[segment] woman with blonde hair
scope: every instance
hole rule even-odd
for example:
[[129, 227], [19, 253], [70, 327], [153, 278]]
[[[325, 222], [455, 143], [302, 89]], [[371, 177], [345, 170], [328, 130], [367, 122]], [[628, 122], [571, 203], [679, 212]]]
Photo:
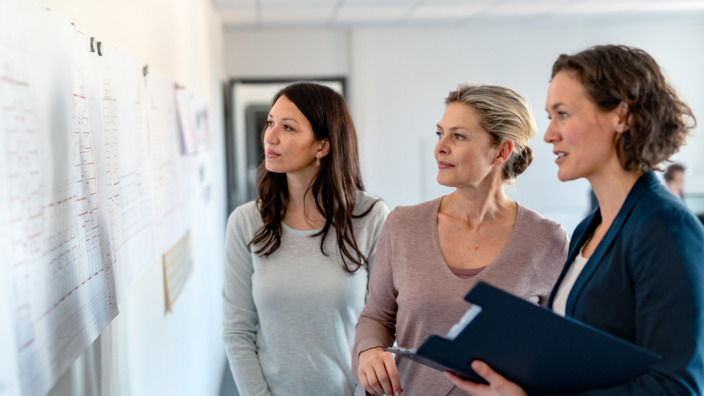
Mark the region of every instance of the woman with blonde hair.
[[446, 109], [437, 126], [438, 141], [434, 151], [438, 169], [437, 181], [442, 185], [454, 187], [455, 191], [445, 196], [414, 206], [396, 208], [389, 216], [381, 234], [366, 304], [358, 322], [353, 355], [353, 368], [358, 384], [369, 393], [393, 395], [446, 395], [453, 391], [453, 384], [439, 372], [408, 359], [395, 360], [392, 354], [381, 349], [395, 344], [407, 348], [417, 348], [431, 334], [446, 334], [468, 309], [463, 297], [479, 281], [485, 281], [538, 304], [545, 302], [566, 256], [568, 240], [565, 231], [559, 224], [508, 198], [504, 191], [504, 184], [510, 183], [528, 167], [534, 157], [527, 141], [535, 134], [535, 124], [526, 101], [514, 91], [500, 86], [464, 83], [445, 98]]

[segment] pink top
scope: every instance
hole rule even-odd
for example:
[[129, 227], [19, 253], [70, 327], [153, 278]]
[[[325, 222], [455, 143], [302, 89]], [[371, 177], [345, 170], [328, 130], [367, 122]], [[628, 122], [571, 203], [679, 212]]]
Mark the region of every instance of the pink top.
[[[390, 347], [396, 340], [399, 347], [418, 348], [430, 334], [445, 335], [470, 306], [463, 298], [475, 284], [481, 280], [533, 302], [543, 304], [552, 288], [566, 259], [569, 238], [562, 226], [519, 204], [514, 230], [497, 258], [477, 274], [467, 279], [455, 275], [445, 262], [441, 253], [437, 228], [437, 216], [442, 197], [415, 206], [398, 207], [389, 215], [382, 229], [369, 285], [369, 294], [357, 325], [353, 352], [352, 371], [357, 381], [358, 356], [360, 352], [377, 346]], [[405, 396], [422, 395], [446, 395], [453, 386], [441, 372], [404, 358], [396, 359]], [[457, 388], [452, 394], [465, 394]]]

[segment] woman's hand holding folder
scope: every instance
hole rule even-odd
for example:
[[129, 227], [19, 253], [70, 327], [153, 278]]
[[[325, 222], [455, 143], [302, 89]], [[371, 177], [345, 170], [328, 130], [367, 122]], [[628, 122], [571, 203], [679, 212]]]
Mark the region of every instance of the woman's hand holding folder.
[[490, 368], [486, 363], [476, 360], [471, 365], [472, 369], [489, 383], [489, 385], [475, 383], [471, 381], [465, 380], [449, 372], [445, 372], [445, 375], [459, 388], [467, 392], [473, 396], [527, 396], [526, 392], [520, 387], [514, 383], [508, 380]]

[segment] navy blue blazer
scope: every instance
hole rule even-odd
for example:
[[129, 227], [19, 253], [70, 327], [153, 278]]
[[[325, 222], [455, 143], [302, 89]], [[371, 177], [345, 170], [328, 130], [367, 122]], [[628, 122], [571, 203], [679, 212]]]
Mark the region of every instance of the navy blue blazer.
[[[577, 279], [568, 297], [565, 316], [571, 317], [664, 356], [648, 372], [623, 385], [586, 392], [587, 395], [702, 395], [704, 391], [704, 228], [679, 199], [670, 193], [652, 172], [640, 177], [629, 193], [617, 216]], [[548, 307], [552, 307], [554, 295], [569, 266], [602, 219], [598, 208], [577, 226], [571, 239], [567, 262], [548, 300]]]

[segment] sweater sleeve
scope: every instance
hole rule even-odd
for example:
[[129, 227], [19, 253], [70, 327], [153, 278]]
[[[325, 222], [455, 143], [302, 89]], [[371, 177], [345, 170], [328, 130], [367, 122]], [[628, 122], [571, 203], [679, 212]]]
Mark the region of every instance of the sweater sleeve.
[[368, 271], [369, 276], [371, 276], [371, 272], [373, 268], [377, 250], [379, 238], [385, 222], [389, 213], [389, 209], [385, 202], [380, 200], [374, 204], [376, 206], [373, 210], [374, 215], [373, 218], [373, 229], [371, 241], [371, 245], [369, 250], [368, 259], [369, 264]]
[[242, 206], [238, 207], [229, 218], [228, 223], [226, 237], [225, 268], [223, 294], [224, 319], [223, 326], [224, 330], [223, 337], [230, 366], [239, 394], [243, 396], [260, 395], [270, 395], [258, 358], [256, 340], [259, 321], [257, 312], [252, 293], [252, 279], [253, 269], [252, 256], [248, 244], [252, 232], [247, 232], [247, 219]]
[[569, 249], [570, 240], [564, 228], [557, 223], [552, 229], [554, 230], [549, 240], [553, 241], [546, 250], [545, 258], [542, 262], [541, 267], [542, 271], [537, 272], [541, 274], [541, 281], [543, 293], [538, 296], [538, 304], [543, 307], [547, 306], [548, 299], [550, 292], [555, 285], [567, 258]]
[[369, 292], [366, 303], [356, 327], [355, 340], [352, 355], [352, 373], [355, 379], [359, 385], [358, 371], [359, 355], [362, 351], [379, 346], [392, 346], [395, 338], [395, 331], [397, 304], [396, 297], [398, 292], [394, 286], [392, 264], [392, 244], [393, 224], [389, 224], [393, 215], [390, 215], [381, 231], [377, 245], [373, 268], [371, 272], [369, 284]]

